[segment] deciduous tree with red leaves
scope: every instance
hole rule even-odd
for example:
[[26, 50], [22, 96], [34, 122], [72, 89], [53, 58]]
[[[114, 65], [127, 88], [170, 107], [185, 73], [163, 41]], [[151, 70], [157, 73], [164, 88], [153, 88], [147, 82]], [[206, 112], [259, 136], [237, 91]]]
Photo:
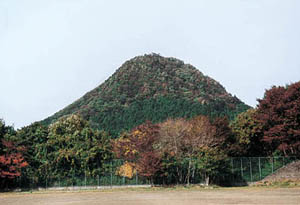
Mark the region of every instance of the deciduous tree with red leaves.
[[279, 86], [278, 87], [274, 86], [270, 89], [265, 92], [264, 98], [259, 101], [256, 118], [263, 124], [263, 141], [269, 145], [270, 154], [277, 150], [281, 151], [285, 155], [300, 155], [300, 82], [291, 84], [285, 87]]
[[21, 175], [20, 169], [24, 167], [28, 166], [28, 164], [24, 159], [21, 152], [25, 150], [24, 149], [23, 147], [16, 148], [12, 142], [7, 142], [9, 141], [2, 140], [2, 144], [6, 153], [0, 155], [0, 178], [5, 178], [12, 179]]
[[148, 178], [152, 181], [155, 173], [159, 170], [160, 166], [160, 156], [154, 146], [159, 136], [159, 126], [155, 125], [148, 121], [143, 124], [135, 128], [129, 133], [122, 136], [114, 141], [113, 146], [114, 152], [118, 158], [124, 159], [134, 165], [134, 167], [137, 171], [140, 176], [143, 176]]
[[28, 164], [24, 159], [22, 155], [22, 152], [26, 149], [23, 147], [16, 147], [14, 143], [5, 139], [6, 138], [11, 134], [14, 134], [14, 131], [12, 127], [7, 126], [6, 127], [4, 122], [0, 119], [0, 188], [2, 188], [7, 187], [9, 182], [13, 179], [21, 175], [20, 169], [24, 167], [28, 166]]

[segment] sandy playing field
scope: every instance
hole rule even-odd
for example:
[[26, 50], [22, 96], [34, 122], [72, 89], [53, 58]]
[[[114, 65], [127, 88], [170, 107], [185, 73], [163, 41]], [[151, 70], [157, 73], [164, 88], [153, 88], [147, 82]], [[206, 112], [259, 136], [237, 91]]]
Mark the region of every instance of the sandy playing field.
[[275, 204], [300, 204], [300, 188], [255, 188], [249, 187], [247, 188], [228, 188], [206, 189], [176, 190], [162, 189], [156, 190], [152, 189], [138, 190], [87, 191], [73, 192], [45, 192], [23, 193], [0, 193], [0, 204], [7, 205], [13, 204], [14, 205], [39, 205], [48, 204], [61, 205], [65, 204], [88, 205], [99, 204], [103, 205], [107, 204], [112, 205], [155, 205], [176, 205], [223, 204]]

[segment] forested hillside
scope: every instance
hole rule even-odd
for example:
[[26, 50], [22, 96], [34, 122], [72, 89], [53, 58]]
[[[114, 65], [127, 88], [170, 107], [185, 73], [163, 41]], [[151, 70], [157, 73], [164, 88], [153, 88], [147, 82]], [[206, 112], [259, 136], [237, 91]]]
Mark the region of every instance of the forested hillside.
[[89, 121], [93, 128], [102, 129], [107, 131], [114, 135], [118, 135], [123, 130], [129, 130], [136, 126], [141, 124], [147, 120], [154, 122], [161, 122], [169, 118], [183, 117], [188, 118], [201, 114], [213, 117], [222, 116], [228, 116], [231, 120], [239, 113], [250, 108], [237, 98], [226, 92], [225, 88], [215, 80], [205, 75], [191, 65], [187, 64], [180, 60], [173, 58], [166, 58], [156, 54], [149, 55], [139, 56], [125, 62], [111, 77], [98, 87], [89, 92], [72, 104], [43, 121], [44, 124], [49, 125], [63, 116], [71, 114], [78, 114]]
[[[300, 158], [300, 82], [284, 86], [274, 86], [265, 92], [264, 97], [258, 101], [258, 106], [252, 109], [228, 93], [218, 82], [204, 75], [195, 68], [175, 59], [152, 54], [138, 57], [126, 62], [107, 81], [55, 115], [41, 122], [36, 122], [17, 131], [0, 119], [0, 190], [18, 187], [55, 186], [63, 181], [66, 186], [82, 185], [82, 179], [85, 183], [88, 176], [93, 182], [102, 180], [112, 182], [114, 174], [117, 184], [119, 179], [131, 180], [135, 177], [158, 184], [181, 184], [198, 183], [205, 178], [205, 183], [230, 184], [229, 180], [234, 178], [244, 181], [244, 176], [233, 172], [234, 164], [230, 157], [241, 159], [247, 157], [289, 157]], [[240, 160], [239, 169], [244, 163]]]

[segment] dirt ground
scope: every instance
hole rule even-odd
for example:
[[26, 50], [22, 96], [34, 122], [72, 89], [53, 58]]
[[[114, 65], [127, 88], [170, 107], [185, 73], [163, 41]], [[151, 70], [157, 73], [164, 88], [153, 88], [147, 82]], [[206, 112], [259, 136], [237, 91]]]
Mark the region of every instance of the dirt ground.
[[287, 181], [287, 180], [291, 181], [295, 181], [300, 182], [300, 160], [296, 161], [295, 161], [279, 169], [272, 174], [268, 176], [263, 180], [261, 181]]
[[22, 193], [0, 193], [0, 205], [19, 205], [44, 205], [48, 204], [59, 205], [67, 204], [84, 205], [92, 205], [96, 204], [107, 205], [177, 205], [187, 205], [222, 204], [257, 204], [261, 205], [266, 204], [300, 204], [300, 187], [296, 188], [273, 188], [251, 187], [244, 188], [227, 188], [205, 189], [177, 190], [156, 190], [150, 189], [144, 190], [94, 191], [66, 192], [44, 192]]

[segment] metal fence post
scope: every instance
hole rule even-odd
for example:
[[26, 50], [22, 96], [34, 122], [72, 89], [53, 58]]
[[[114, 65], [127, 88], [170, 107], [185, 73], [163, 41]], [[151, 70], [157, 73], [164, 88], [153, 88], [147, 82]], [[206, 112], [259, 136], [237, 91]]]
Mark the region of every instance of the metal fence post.
[[250, 162], [250, 174], [251, 182], [253, 182], [252, 168], [251, 157], [249, 158]]
[[74, 172], [73, 170], [72, 181], [72, 186], [74, 189]]
[[22, 175], [20, 175], [19, 180], [19, 187], [21, 190], [22, 186]]
[[232, 173], [231, 178], [231, 182], [232, 184], [235, 180], [234, 173], [234, 168], [233, 159], [231, 156], [231, 171]]
[[243, 170], [242, 157], [240, 161], [241, 161], [241, 175], [243, 178]]
[[85, 172], [85, 189], [87, 185], [87, 184], [86, 171]]
[[111, 188], [113, 183], [112, 180], [113, 182], [112, 178], [113, 176], [112, 169], [112, 161], [111, 163]]
[[260, 181], [262, 177], [261, 166], [261, 161], [259, 156], [259, 169], [260, 179]]
[[274, 158], [272, 156], [272, 173], [274, 173]]
[[233, 158], [231, 158], [231, 166], [232, 170], [231, 168], [232, 175], [234, 173], [233, 160]]

